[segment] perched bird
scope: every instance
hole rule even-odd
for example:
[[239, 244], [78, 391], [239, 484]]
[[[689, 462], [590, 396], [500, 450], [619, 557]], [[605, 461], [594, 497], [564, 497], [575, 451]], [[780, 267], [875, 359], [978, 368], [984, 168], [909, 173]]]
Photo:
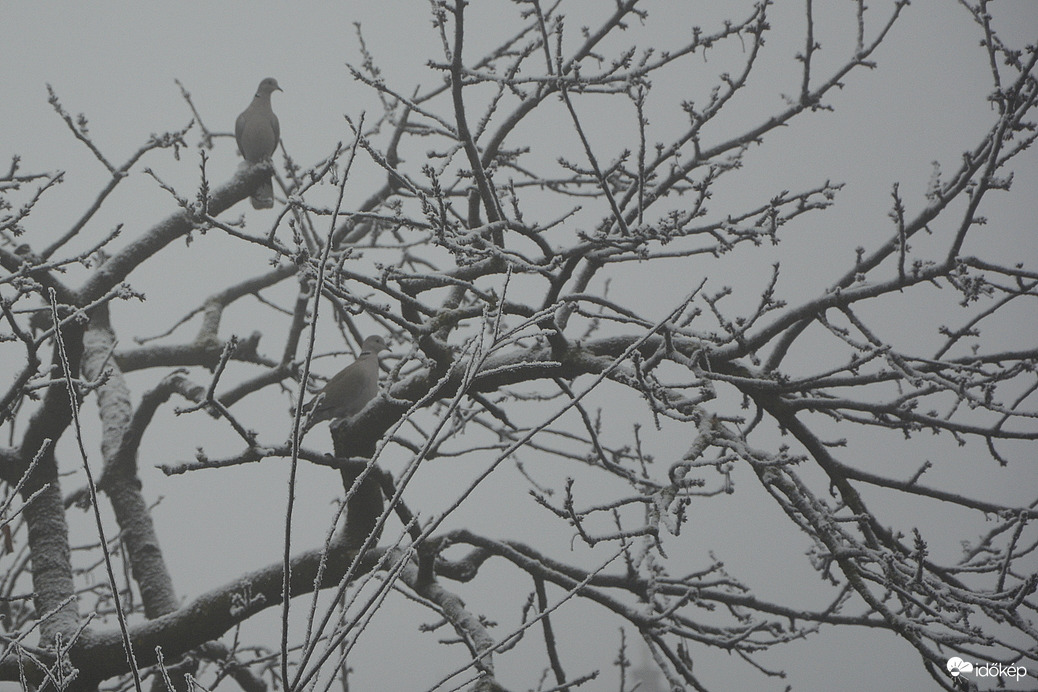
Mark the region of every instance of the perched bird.
[[345, 418], [356, 414], [378, 393], [379, 362], [378, 353], [389, 348], [382, 336], [372, 335], [364, 339], [361, 352], [356, 360], [331, 378], [315, 397], [302, 407], [305, 415], [316, 407], [310, 420], [310, 425], [326, 420]]
[[[282, 91], [275, 79], [269, 77], [262, 80], [250, 105], [238, 116], [235, 126], [235, 135], [239, 150], [246, 162], [256, 163], [269, 159], [274, 153], [279, 142], [280, 134], [279, 122], [271, 107], [271, 95], [273, 91]], [[253, 194], [251, 198], [252, 206], [257, 209], [272, 208], [274, 199], [272, 182], [269, 177]]]

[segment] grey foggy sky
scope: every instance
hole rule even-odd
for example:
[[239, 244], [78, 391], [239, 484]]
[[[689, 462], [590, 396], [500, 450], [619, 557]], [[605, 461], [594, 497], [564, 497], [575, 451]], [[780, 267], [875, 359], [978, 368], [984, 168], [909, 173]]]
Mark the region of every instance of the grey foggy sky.
[[[353, 81], [343, 63], [361, 63], [353, 22], [363, 22], [365, 42], [389, 80], [405, 91], [441, 79], [425, 62], [442, 57], [425, 2], [382, 2], [76, 3], [4, 2], [0, 12], [0, 168], [19, 153], [23, 171], [66, 170], [66, 181], [33, 213], [25, 242], [43, 247], [76, 220], [107, 180], [103, 169], [47, 104], [46, 84], [51, 83], [68, 112], [87, 114], [93, 139], [117, 166], [153, 133], [179, 129], [192, 117], [173, 80], [184, 83], [210, 130], [227, 134], [261, 78], [274, 75], [286, 91], [273, 97], [284, 143], [300, 166], [309, 166], [351, 135], [341, 116], [378, 113], [378, 99]], [[989, 79], [975, 28], [962, 8], [943, 0], [915, 0], [876, 56], [878, 70], [854, 72], [831, 101], [836, 112], [811, 115], [765, 141], [735, 186], [724, 188], [715, 205], [778, 187], [831, 180], [848, 182], [833, 213], [805, 219], [779, 247], [748, 260], [738, 253], [709, 266], [717, 282], [741, 285], [734, 299], [753, 302], [765, 279], [751, 277], [780, 257], [783, 263], [782, 295], [790, 302], [816, 294], [843, 271], [856, 246], [881, 241], [889, 232], [890, 188], [896, 181], [911, 208], [920, 209], [933, 160], [952, 170], [961, 151], [973, 147], [990, 123]], [[198, 443], [213, 456], [234, 453], [238, 442], [225, 436], [198, 441], [200, 422], [176, 420], [169, 415], [145, 446], [154, 462], [141, 464], [148, 498], [164, 498], [155, 515], [180, 597], [188, 599], [280, 557], [285, 468], [280, 464], [167, 478], [150, 466], [189, 459]], [[929, 682], [910, 648], [886, 634], [830, 630], [769, 654], [765, 659], [792, 672], [788, 681], [767, 680], [768, 689], [824, 690], [835, 678], [865, 683], [869, 689], [926, 689]], [[735, 574], [761, 576], [760, 593], [774, 595], [818, 577], [804, 564], [784, 564], [791, 553], [800, 561], [803, 545], [760, 536], [754, 527], [770, 525], [775, 507], [760, 507], [751, 493], [702, 507], [693, 521], [714, 529], [679, 542], [694, 568], [705, 550], [715, 549]], [[231, 244], [211, 236], [170, 250], [179, 268], [133, 275], [133, 284], [148, 294], [150, 311], [112, 308], [123, 339], [158, 333], [224, 283], [183, 280], [183, 271], [203, 279], [242, 266], [242, 278], [263, 270], [266, 254], [227, 256]], [[106, 205], [76, 248], [86, 247], [118, 223], [126, 223], [124, 240], [174, 211], [173, 201], [138, 169]], [[798, 73], [790, 58], [801, 42], [802, 3], [779, 2], [773, 11], [776, 30], [762, 75], [774, 75], [775, 83], [755, 83], [749, 92], [764, 101], [794, 87]], [[1019, 160], [1012, 203], [987, 215], [1006, 226], [1005, 257], [1020, 252], [1021, 236], [1033, 263], [1035, 195], [1020, 191], [1038, 189], [1038, 167], [1033, 156]], [[297, 546], [320, 541], [340, 488], [324, 469], [302, 466]], [[452, 522], [483, 521], [500, 538], [522, 533], [535, 506], [518, 501], [487, 518], [481, 511], [520, 480], [512, 470], [492, 480]], [[407, 637], [422, 662], [433, 660], [442, 647], [412, 631], [429, 616], [401, 606], [404, 625], [376, 622], [358, 656], [375, 659], [383, 647]], [[646, 9], [673, 17], [664, 36], [631, 29], [630, 43], [678, 41], [690, 23], [713, 28], [717, 3], [654, 2]], [[613, 289], [636, 303], [679, 299], [685, 279], [681, 271], [654, 277], [651, 293], [639, 288], [638, 267], [618, 268]], [[1038, 37], [1038, 2], [993, 2], [1004, 41], [1021, 46]], [[833, 64], [846, 55], [842, 41], [853, 28], [850, 3], [817, 3], [816, 20], [824, 29], [821, 72], [830, 49]], [[571, 651], [571, 668], [600, 668], [609, 682], [619, 634], [612, 623]], [[198, 153], [186, 149], [177, 162], [168, 152], [155, 152], [143, 163], [188, 196], [197, 184]], [[516, 11], [510, 2], [475, 2], [470, 24], [487, 27], [466, 50], [471, 57], [508, 31], [495, 26], [495, 12], [512, 19]], [[410, 689], [407, 667], [381, 662], [357, 667], [356, 690]], [[955, 467], [965, 481], [990, 483], [994, 494], [1022, 503], [1034, 491], [1014, 478], [993, 477], [990, 462], [975, 468]], [[433, 514], [449, 502], [452, 479], [472, 471], [463, 466], [441, 476], [426, 472], [422, 510]], [[238, 159], [232, 138], [221, 138], [210, 155], [209, 178], [217, 186], [233, 175]], [[748, 674], [724, 653], [703, 651], [704, 680], [724, 690], [726, 665]], [[911, 332], [925, 306], [907, 305], [904, 314], [890, 314], [890, 328], [924, 344], [936, 335]], [[590, 126], [595, 144], [609, 151], [611, 130], [631, 121], [605, 111]], [[253, 425], [274, 419], [272, 440], [288, 432], [288, 414], [281, 402], [273, 413], [255, 404]], [[968, 455], [942, 440], [914, 441], [919, 456]], [[347, 190], [347, 203], [357, 203], [373, 190], [360, 169]], [[248, 313], [229, 320], [237, 334], [263, 328]], [[506, 656], [501, 677], [536, 684]], [[661, 454], [678, 443], [678, 432], [667, 428], [654, 442]], [[602, 6], [589, 0], [568, 11], [574, 33], [585, 20], [578, 9]], [[1023, 320], [1004, 337], [1018, 343], [1035, 329]], [[726, 58], [721, 52], [702, 65], [705, 84]], [[576, 605], [568, 624], [579, 627], [595, 611]], [[229, 214], [266, 222], [239, 203]], [[868, 458], [868, 445], [846, 450], [847, 459]], [[84, 516], [73, 515], [76, 530], [89, 532]], [[493, 597], [469, 602], [493, 612]], [[511, 625], [514, 608], [494, 614]], [[743, 18], [751, 3], [744, 2], [731, 16]], [[888, 3], [875, 2], [874, 15], [884, 16]], [[147, 379], [130, 380], [138, 397]], [[329, 444], [322, 429], [309, 443]], [[674, 114], [659, 113], [661, 129]], [[777, 174], [796, 182], [774, 184]], [[269, 350], [281, 346], [270, 332]], [[754, 117], [750, 102], [739, 112]], [[440, 675], [422, 677], [426, 687]]]

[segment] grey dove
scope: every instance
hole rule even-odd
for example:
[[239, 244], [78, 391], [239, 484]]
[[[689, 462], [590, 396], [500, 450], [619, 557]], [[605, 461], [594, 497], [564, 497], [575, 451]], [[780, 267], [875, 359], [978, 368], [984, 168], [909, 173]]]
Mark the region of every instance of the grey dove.
[[[271, 107], [271, 94], [275, 91], [282, 91], [275, 79], [269, 77], [262, 80], [250, 105], [238, 116], [235, 126], [235, 135], [239, 150], [246, 162], [255, 163], [270, 159], [278, 146], [280, 135], [279, 122]], [[272, 181], [269, 177], [254, 192], [251, 197], [252, 206], [257, 209], [272, 208], [274, 199]]]
[[378, 353], [389, 348], [382, 336], [372, 335], [364, 339], [358, 358], [330, 379], [314, 398], [304, 405], [303, 410], [305, 414], [316, 406], [310, 421], [310, 425], [326, 420], [344, 418], [355, 415], [378, 393], [379, 360]]

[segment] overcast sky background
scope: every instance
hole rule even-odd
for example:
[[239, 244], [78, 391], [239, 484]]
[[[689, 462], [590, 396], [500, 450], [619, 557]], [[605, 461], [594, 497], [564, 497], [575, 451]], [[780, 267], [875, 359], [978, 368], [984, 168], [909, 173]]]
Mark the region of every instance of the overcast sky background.
[[[286, 91], [273, 97], [285, 145], [300, 166], [310, 166], [351, 136], [342, 116], [378, 113], [378, 100], [352, 80], [343, 63], [361, 63], [353, 22], [362, 22], [367, 46], [390, 82], [405, 92], [440, 83], [425, 62], [442, 57], [426, 3], [391, 0], [382, 3], [326, 2], [0, 3], [0, 168], [18, 154], [24, 171], [66, 170], [66, 180], [34, 211], [24, 242], [42, 248], [76, 221], [108, 180], [103, 169], [47, 104], [46, 84], [52, 85], [68, 112], [87, 114], [94, 143], [118, 166], [152, 134], [183, 128], [192, 116], [173, 80], [184, 83], [210, 130], [229, 134], [262, 77], [275, 76]], [[612, 290], [657, 319], [687, 292], [688, 274], [703, 271], [737, 287], [733, 301], [753, 302], [767, 281], [770, 262], [782, 259], [781, 297], [793, 302], [815, 295], [844, 271], [858, 245], [873, 247], [889, 235], [890, 188], [898, 181], [911, 213], [922, 208], [932, 160], [953, 171], [961, 152], [975, 146], [994, 117], [984, 98], [991, 86], [979, 32], [961, 6], [944, 0], [915, 0], [875, 56], [878, 70], [854, 72], [831, 101], [836, 111], [811, 115], [770, 136], [713, 204], [720, 206], [830, 180], [847, 182], [834, 212], [802, 220], [779, 247], [655, 274], [649, 288], [635, 265], [617, 270]], [[280, 558], [286, 466], [276, 462], [168, 478], [152, 466], [189, 459], [200, 443], [212, 457], [236, 452], [237, 441], [196, 418], [176, 420], [166, 409], [141, 452], [146, 497], [163, 500], [155, 515], [180, 597], [187, 599]], [[922, 689], [932, 685], [909, 646], [887, 634], [826, 629], [816, 637], [767, 654], [764, 660], [791, 673], [785, 681], [763, 679], [723, 652], [696, 651], [698, 671], [713, 689], [834, 689]], [[785, 525], [775, 505], [764, 503], [747, 475], [743, 492], [693, 506], [692, 530], [672, 544], [692, 569], [703, 566], [711, 549], [765, 598], [801, 592], [805, 607], [828, 600], [810, 589], [819, 580], [802, 557], [806, 542], [761, 535], [762, 528]], [[149, 295], [146, 311], [134, 305], [112, 307], [122, 343], [161, 331], [216, 289], [263, 271], [268, 257], [212, 234], [169, 249], [164, 266], [132, 275], [133, 285]], [[424, 689], [459, 660], [414, 627], [430, 618], [395, 598], [402, 619], [377, 618], [355, 659], [354, 690]], [[959, 450], [947, 440], [920, 439], [898, 446], [896, 458], [878, 451], [874, 440], [848, 447], [844, 459], [897, 475], [929, 458], [947, 461], [932, 472], [952, 484], [984, 483], [993, 497], [1012, 504], [1029, 502], [1035, 487], [1016, 469], [1002, 475], [979, 446]], [[800, 74], [791, 56], [803, 45], [803, 2], [780, 2], [771, 14], [774, 30], [741, 111], [749, 122], [795, 90]], [[532, 540], [541, 515], [514, 469], [502, 469], [446, 526], [473, 525], [493, 537]], [[72, 247], [87, 248], [120, 222], [128, 239], [175, 211], [175, 202], [138, 168]], [[1014, 192], [1003, 209], [984, 209], [999, 233], [990, 239], [996, 255], [1036, 259], [1034, 218], [1038, 171], [1033, 155], [1017, 162]], [[563, 625], [586, 627], [582, 640], [563, 654], [570, 674], [604, 669], [593, 689], [615, 689], [616, 626], [589, 607], [575, 605], [558, 615]], [[616, 42], [664, 48], [686, 40], [692, 24], [715, 30], [718, 2], [648, 2], [649, 28], [634, 26]], [[340, 486], [333, 471], [303, 465], [296, 543], [301, 549], [320, 541]], [[852, 48], [854, 4], [818, 2], [815, 10], [822, 76]], [[518, 13], [511, 2], [483, 0], [470, 10], [470, 58], [509, 33]], [[453, 485], [479, 466], [423, 469], [409, 501], [429, 517], [451, 501]], [[991, 3], [1003, 41], [1019, 47], [1038, 38], [1038, 3], [1018, 0]], [[198, 154], [188, 149], [176, 160], [167, 152], [152, 153], [143, 163], [190, 197], [198, 181]], [[611, 134], [631, 128], [630, 113], [588, 109], [585, 122], [606, 160], [621, 146]], [[270, 431], [269, 443], [283, 440], [289, 420], [286, 406], [265, 401], [241, 407], [251, 426]], [[934, 319], [927, 304], [906, 303], [904, 312], [889, 314], [889, 330], [924, 347], [939, 336], [912, 331], [921, 316]], [[279, 354], [278, 332], [266, 329], [267, 310], [232, 314], [223, 336], [263, 330], [267, 354]], [[688, 81], [689, 98], [704, 100], [712, 78], [737, 56], [718, 49]], [[232, 137], [218, 139], [208, 170], [214, 186], [231, 177], [239, 160]], [[571, 46], [579, 26], [596, 23], [614, 3], [590, 0], [566, 4]], [[473, 611], [493, 613], [504, 631], [515, 624], [518, 604], [465, 592]], [[674, 106], [686, 85], [661, 83], [652, 92], [662, 110], [652, 120], [662, 130], [682, 116]], [[940, 530], [949, 518], [938, 512], [918, 517], [939, 549], [957, 551], [960, 532]], [[347, 189], [347, 206], [361, 202], [381, 183], [362, 162]], [[548, 156], [577, 151], [570, 131], [546, 129], [535, 136]], [[536, 682], [517, 655], [503, 655], [500, 679], [519, 688]], [[683, 450], [688, 434], [668, 426], [649, 443], [661, 454]], [[1002, 335], [1009, 343], [1026, 343], [1035, 323], [1025, 315]], [[260, 225], [271, 219], [240, 204], [227, 214]], [[426, 671], [394, 662], [404, 640]], [[501, 565], [489, 566], [504, 584], [530, 588]], [[911, 512], [899, 499], [876, 497], [875, 506]], [[526, 455], [531, 467], [553, 478], [550, 461]], [[750, 3], [723, 3], [738, 20], [748, 15]], [[155, 374], [130, 376], [138, 397]], [[89, 537], [89, 521], [72, 511], [82, 541]], [[612, 411], [619, 422], [643, 416], [641, 410]], [[889, 2], [873, 2], [873, 22], [885, 15]], [[307, 443], [330, 445], [323, 427]], [[416, 170], [420, 147], [404, 154]], [[178, 342], [191, 338], [194, 326], [178, 332]], [[601, 561], [578, 550], [573, 560]], [[536, 653], [538, 637], [521, 644]]]

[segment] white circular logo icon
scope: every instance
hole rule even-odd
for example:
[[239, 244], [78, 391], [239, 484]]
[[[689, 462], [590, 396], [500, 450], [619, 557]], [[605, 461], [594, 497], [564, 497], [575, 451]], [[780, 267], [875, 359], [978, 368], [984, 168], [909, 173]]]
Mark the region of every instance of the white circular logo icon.
[[956, 677], [963, 673], [972, 672], [974, 668], [973, 664], [958, 657], [952, 657], [947, 661], [946, 668], [953, 677]]

